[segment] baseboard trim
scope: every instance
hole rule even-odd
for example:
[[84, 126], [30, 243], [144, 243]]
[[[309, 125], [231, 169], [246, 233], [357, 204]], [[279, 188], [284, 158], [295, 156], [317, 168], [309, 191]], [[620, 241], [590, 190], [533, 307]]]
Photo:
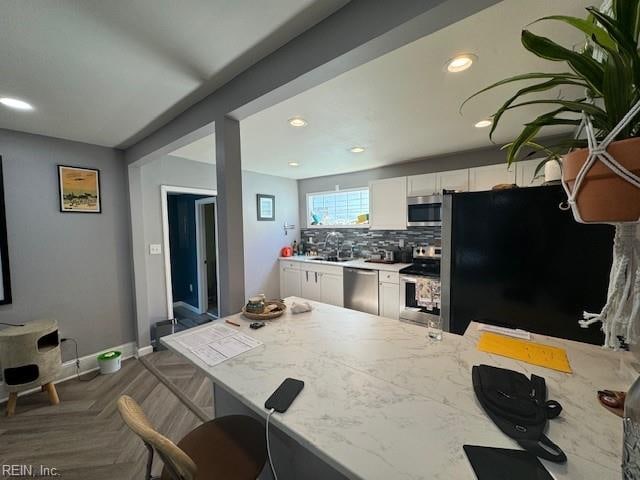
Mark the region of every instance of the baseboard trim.
[[[182, 301], [177, 301], [179, 302], [174, 302], [173, 307], [183, 307], [197, 314], [201, 314], [200, 310], [192, 305], [186, 302]], [[175, 313], [174, 316], [175, 318]]]
[[136, 358], [139, 358], [147, 355], [153, 353], [153, 346], [149, 345], [144, 347], [138, 348], [136, 354]]
[[[82, 375], [99, 369], [97, 362], [97, 356], [107, 351], [116, 350], [122, 352], [122, 360], [134, 357], [137, 351], [135, 342], [131, 342], [103, 350], [98, 352], [88, 355], [79, 358], [80, 364], [79, 373]], [[53, 383], [59, 383], [76, 377], [76, 360], [72, 359], [63, 363], [60, 371], [56, 379]], [[6, 384], [0, 382], [0, 404], [7, 401], [9, 392]], [[36, 391], [40, 391], [40, 387], [36, 387], [31, 389], [19, 392], [18, 396], [25, 395]]]

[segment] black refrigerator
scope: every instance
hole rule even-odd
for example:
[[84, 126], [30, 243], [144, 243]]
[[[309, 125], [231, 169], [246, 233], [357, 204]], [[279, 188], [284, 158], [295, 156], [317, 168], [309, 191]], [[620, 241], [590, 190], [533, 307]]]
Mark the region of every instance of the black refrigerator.
[[605, 303], [612, 257], [614, 227], [607, 225], [587, 225], [576, 223], [570, 211], [562, 211], [558, 206], [566, 197], [560, 185], [480, 192], [458, 193], [443, 196], [443, 251], [442, 278], [444, 322], [452, 333], [463, 334], [471, 321], [480, 321], [593, 344], [602, 344], [604, 338], [598, 324], [585, 329], [577, 325], [584, 311], [599, 312]]

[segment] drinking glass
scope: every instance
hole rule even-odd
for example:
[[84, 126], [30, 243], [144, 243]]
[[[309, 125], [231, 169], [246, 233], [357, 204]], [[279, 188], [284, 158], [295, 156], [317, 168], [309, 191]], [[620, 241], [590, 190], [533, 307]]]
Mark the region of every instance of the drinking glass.
[[443, 336], [442, 321], [441, 317], [436, 317], [438, 318], [433, 318], [428, 320], [427, 325], [427, 338], [432, 341], [441, 341]]

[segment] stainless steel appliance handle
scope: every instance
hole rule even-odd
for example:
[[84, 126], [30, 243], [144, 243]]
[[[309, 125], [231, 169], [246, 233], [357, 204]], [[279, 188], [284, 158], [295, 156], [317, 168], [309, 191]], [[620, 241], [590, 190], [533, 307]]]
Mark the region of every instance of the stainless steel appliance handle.
[[315, 283], [317, 283], [318, 279], [318, 274], [317, 272], [313, 272], [315, 273]]
[[309, 279], [309, 273], [308, 271], [304, 272], [306, 273], [306, 280], [308, 283]]
[[369, 270], [357, 269], [345, 268], [345, 270], [351, 273], [353, 273], [361, 275], [366, 275], [371, 276], [376, 275], [379, 273], [375, 270]]
[[410, 205], [439, 204], [441, 204], [443, 200], [443, 195], [430, 195], [428, 196], [415, 196], [407, 198], [407, 204]]
[[407, 283], [416, 283], [417, 281], [417, 279], [408, 277], [401, 277], [400, 280]]

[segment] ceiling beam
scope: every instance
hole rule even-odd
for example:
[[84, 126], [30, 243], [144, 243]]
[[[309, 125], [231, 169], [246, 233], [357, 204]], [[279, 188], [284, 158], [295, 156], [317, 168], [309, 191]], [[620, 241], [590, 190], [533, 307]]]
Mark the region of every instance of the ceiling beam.
[[239, 120], [333, 78], [338, 75], [469, 16], [500, 1], [499, 0], [353, 0], [345, 6], [274, 52], [256, 63], [214, 92], [189, 108], [155, 131], [131, 146], [121, 145], [125, 150], [125, 158], [128, 164], [143, 163], [157, 156], [166, 155], [183, 144], [187, 135], [193, 140], [194, 132], [210, 131], [212, 121], [226, 115]]

